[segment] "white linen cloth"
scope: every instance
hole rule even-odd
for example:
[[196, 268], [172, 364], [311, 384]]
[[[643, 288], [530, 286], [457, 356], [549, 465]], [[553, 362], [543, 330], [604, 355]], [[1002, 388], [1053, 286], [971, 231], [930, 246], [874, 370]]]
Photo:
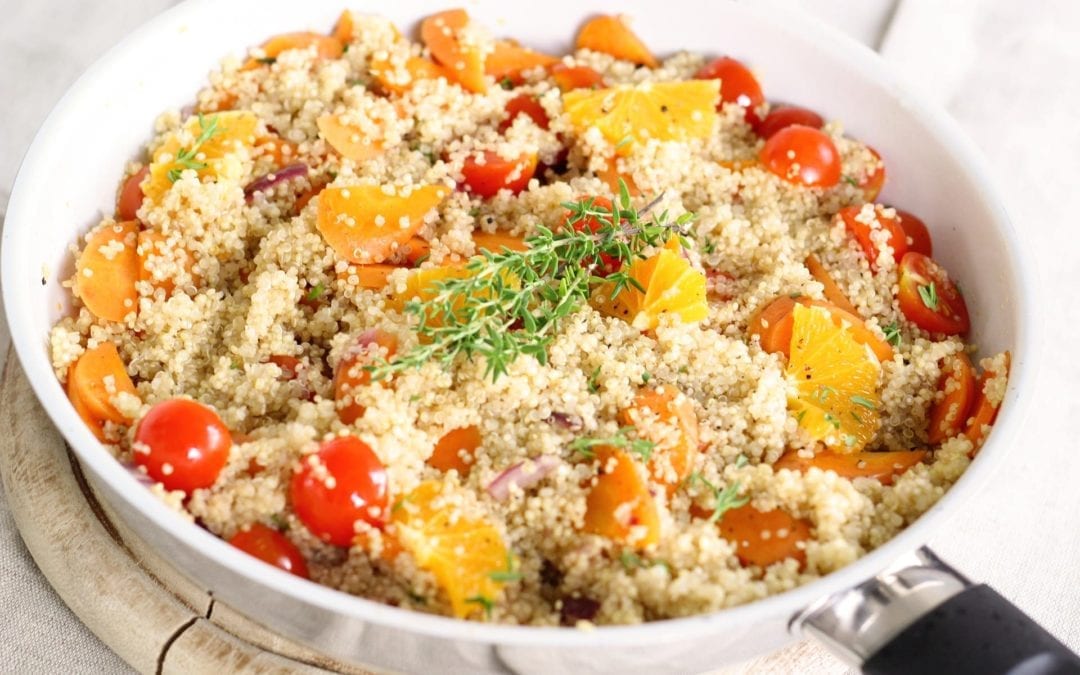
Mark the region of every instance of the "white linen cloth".
[[[1019, 231], [1031, 246], [1041, 278], [1040, 295], [1049, 321], [1044, 370], [1039, 376], [1026, 436], [991, 482], [931, 544], [946, 559], [974, 578], [991, 584], [1075, 650], [1080, 648], [1080, 435], [1070, 424], [1080, 418], [1080, 400], [1074, 388], [1080, 380], [1080, 251], [1080, 123], [1080, 4], [1067, 0], [949, 0], [870, 0], [854, 3], [837, 0], [791, 0], [881, 51], [911, 82], [949, 109], [983, 150]], [[0, 121], [0, 219], [20, 160], [43, 117], [78, 74], [118, 39], [157, 12], [175, 3], [171, 0], [98, 0], [92, 3], [0, 1]], [[122, 672], [130, 669], [76, 619], [50, 587], [31, 561], [0, 493], [0, 641], [5, 655], [0, 670], [15, 672]], [[803, 645], [733, 668], [729, 672], [843, 672], [847, 669], [817, 646]], [[0, 357], [8, 350], [9, 336], [0, 319]]]

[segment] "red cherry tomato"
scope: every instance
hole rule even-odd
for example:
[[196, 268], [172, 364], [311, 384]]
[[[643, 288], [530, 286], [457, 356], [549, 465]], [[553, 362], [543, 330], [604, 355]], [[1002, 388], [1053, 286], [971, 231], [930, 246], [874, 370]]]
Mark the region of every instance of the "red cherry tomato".
[[227, 461], [232, 444], [230, 433], [216, 413], [202, 404], [186, 399], [172, 399], [155, 404], [140, 421], [136, 429], [134, 460], [136, 464], [145, 468], [148, 475], [169, 490], [181, 490], [187, 492], [212, 486]]
[[467, 190], [483, 198], [493, 197], [502, 189], [506, 189], [515, 195], [523, 190], [535, 173], [537, 159], [534, 154], [525, 155], [514, 160], [506, 160], [493, 151], [483, 151], [483, 160], [479, 160], [474, 156], [470, 156], [465, 162], [462, 170], [464, 177], [464, 185]]
[[800, 125], [792, 125], [780, 130], [767, 140], [760, 154], [760, 160], [768, 170], [790, 182], [807, 186], [827, 188], [833, 186], [839, 181], [841, 174], [841, 164], [840, 155], [830, 137], [820, 130]]
[[231, 545], [262, 561], [303, 578], [309, 578], [309, 572], [303, 556], [297, 547], [282, 534], [260, 523], [255, 523], [247, 530], [238, 531], [229, 541]]
[[920, 253], [911, 251], [901, 260], [899, 270], [899, 305], [906, 318], [928, 332], [955, 335], [964, 335], [970, 328], [969, 314], [963, 297], [944, 269], [932, 259]]
[[794, 125], [800, 125], [818, 129], [825, 125], [823, 118], [814, 111], [797, 106], [785, 105], [775, 105], [768, 114], [755, 129], [759, 136], [766, 139], [770, 138], [783, 128]]
[[906, 235], [908, 246], [908, 250], [917, 252], [927, 256], [932, 256], [932, 240], [928, 228], [922, 220], [909, 212], [899, 209], [895, 209], [900, 224]]
[[[605, 254], [600, 254], [600, 264], [594, 271], [595, 275], [605, 277], [619, 270], [621, 266], [621, 262], [617, 257]], [[596, 233], [605, 225], [600, 219], [592, 216], [588, 216], [575, 222], [571, 226], [575, 231], [582, 232], [587, 230]], [[599, 209], [612, 210], [612, 201], [605, 197], [594, 197], [592, 201], [593, 206]], [[566, 225], [569, 220], [570, 215], [568, 211], [564, 216], [563, 224]]]
[[716, 59], [702, 67], [695, 75], [695, 79], [721, 79], [721, 99], [716, 109], [721, 110], [723, 103], [736, 103], [745, 109], [745, 118], [752, 126], [760, 123], [760, 118], [756, 110], [765, 100], [760, 84], [748, 68], [738, 60], [724, 56]]
[[869, 174], [865, 176], [858, 182], [858, 186], [864, 191], [864, 199], [868, 202], [874, 202], [880, 193], [886, 180], [886, 171], [885, 166], [879, 153], [868, 145], [867, 149], [875, 157], [878, 163], [874, 170]]
[[116, 211], [118, 219], [124, 221], [135, 220], [137, 211], [141, 207], [144, 197], [140, 184], [147, 176], [149, 172], [149, 166], [144, 166], [140, 171], [128, 177], [123, 184], [118, 200]]
[[354, 436], [344, 436], [324, 442], [315, 456], [314, 465], [311, 457], [302, 459], [302, 468], [294, 474], [290, 486], [290, 498], [297, 516], [315, 536], [335, 546], [350, 547], [354, 537], [354, 523], [359, 519], [375, 526], [382, 526], [388, 518], [387, 499], [387, 476], [384, 466], [369, 446]]
[[560, 62], [551, 67], [551, 77], [562, 92], [582, 88], [595, 89], [604, 87], [605, 83], [602, 74], [588, 66], [568, 66]]
[[875, 218], [881, 229], [872, 229], [870, 224], [863, 222], [860, 218], [863, 206], [849, 206], [838, 212], [837, 217], [843, 221], [847, 229], [855, 237], [869, 262], [872, 269], [877, 270], [876, 262], [880, 253], [875, 237], [881, 237], [876, 232], [885, 231], [887, 242], [893, 250], [893, 258], [898, 264], [908, 250], [907, 236], [898, 219], [885, 215], [883, 206], [873, 205]]
[[508, 101], [505, 107], [507, 118], [499, 126], [499, 132], [504, 132], [511, 126], [519, 115], [524, 114], [531, 118], [536, 125], [545, 130], [549, 129], [549, 118], [544, 108], [534, 96], [526, 94], [522, 94]]

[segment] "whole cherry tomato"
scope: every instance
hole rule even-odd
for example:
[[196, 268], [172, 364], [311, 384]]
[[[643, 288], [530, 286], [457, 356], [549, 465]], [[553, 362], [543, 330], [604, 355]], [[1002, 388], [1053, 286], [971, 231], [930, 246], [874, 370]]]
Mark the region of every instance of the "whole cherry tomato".
[[917, 252], [927, 256], [932, 256], [932, 240], [927, 226], [921, 219], [909, 212], [899, 209], [895, 209], [900, 224], [906, 234], [909, 250]]
[[738, 60], [724, 56], [716, 59], [703, 66], [695, 75], [695, 79], [721, 79], [721, 98], [716, 109], [721, 110], [723, 103], [735, 103], [745, 108], [745, 119], [753, 126], [761, 121], [756, 109], [765, 101], [760, 84], [748, 68]]
[[913, 251], [907, 253], [901, 261], [899, 269], [899, 291], [898, 298], [901, 310], [908, 319], [927, 332], [955, 335], [964, 335], [970, 328], [969, 314], [963, 297], [944, 269], [928, 256]]
[[355, 533], [354, 524], [358, 519], [380, 527], [388, 520], [388, 481], [384, 466], [368, 445], [354, 436], [343, 436], [324, 442], [317, 453], [301, 460], [302, 468], [293, 475], [290, 486], [290, 497], [295, 513], [313, 535], [335, 546], [350, 547]]
[[820, 130], [800, 125], [792, 125], [780, 130], [767, 140], [761, 151], [759, 159], [768, 170], [790, 182], [807, 186], [827, 188], [833, 186], [839, 181], [841, 174], [841, 164], [840, 155], [830, 137]]
[[303, 556], [297, 547], [281, 533], [261, 523], [256, 523], [246, 530], [240, 530], [229, 540], [230, 544], [256, 558], [278, 568], [306, 579], [309, 578], [309, 572]]
[[879, 153], [868, 146], [867, 148], [877, 161], [877, 164], [871, 173], [865, 176], [858, 182], [858, 186], [864, 191], [864, 199], [868, 202], [872, 202], [876, 200], [884, 185], [886, 178], [886, 168]]
[[139, 422], [135, 432], [134, 460], [137, 465], [145, 468], [148, 475], [169, 490], [181, 490], [187, 492], [212, 486], [227, 461], [232, 444], [230, 432], [215, 412], [202, 404], [188, 399], [171, 399], [155, 404]]

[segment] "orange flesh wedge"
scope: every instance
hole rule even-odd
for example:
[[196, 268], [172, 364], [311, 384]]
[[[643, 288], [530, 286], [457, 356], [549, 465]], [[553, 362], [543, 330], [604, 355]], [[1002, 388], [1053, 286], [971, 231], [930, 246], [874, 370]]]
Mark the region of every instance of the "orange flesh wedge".
[[482, 442], [482, 438], [478, 427], [473, 425], [452, 430], [443, 435], [435, 445], [432, 454], [427, 460], [427, 464], [441, 471], [445, 472], [455, 469], [463, 479], [469, 475], [475, 452]]
[[317, 219], [317, 227], [327, 242], [339, 256], [353, 263], [380, 263], [391, 256], [396, 248], [408, 242], [422, 226], [425, 216], [438, 206], [450, 191], [446, 187], [429, 185], [404, 190], [400, 188], [388, 195], [381, 186], [363, 185], [359, 186], [325, 188], [319, 195]]
[[826, 471], [832, 471], [842, 477], [850, 479], [858, 477], [875, 478], [883, 485], [892, 485], [895, 478], [926, 459], [929, 453], [925, 450], [870, 452], [866, 451], [848, 454], [842, 454], [818, 449], [812, 458], [803, 457], [797, 450], [788, 450], [773, 466], [774, 470], [786, 469], [805, 473], [811, 466]]
[[493, 603], [500, 597], [502, 584], [492, 579], [491, 574], [507, 567], [509, 553], [497, 530], [486, 519], [456, 515], [456, 509], [439, 503], [449, 486], [439, 481], [425, 481], [407, 495], [394, 510], [392, 520], [395, 535], [402, 547], [412, 555], [418, 566], [431, 572], [450, 602], [452, 613], [459, 618], [480, 614], [485, 607], [475, 599], [484, 598]]
[[[242, 167], [234, 160], [237, 153], [244, 149], [251, 151], [257, 140], [254, 134], [259, 120], [253, 113], [246, 111], [228, 111], [203, 115], [201, 124], [199, 117], [191, 117], [183, 125], [191, 141], [183, 143], [173, 134], [154, 152], [148, 179], [143, 185], [144, 196], [157, 204], [173, 185], [169, 172], [180, 172], [190, 168], [195, 170], [200, 179], [224, 177], [240, 180]], [[213, 123], [216, 130], [195, 152], [196, 166], [190, 167], [177, 159], [180, 151], [193, 151], [195, 141]]]
[[111, 343], [103, 343], [84, 352], [70, 368], [68, 375], [68, 392], [77, 410], [83, 408], [79, 415], [90, 418], [97, 423], [91, 425], [92, 430], [105, 421], [121, 424], [129, 421], [110, 402], [111, 397], [119, 393], [136, 394], [135, 387], [115, 346]]
[[655, 544], [659, 541], [660, 523], [658, 512], [645, 480], [639, 472], [634, 460], [626, 452], [612, 448], [602, 447], [595, 450], [599, 463], [599, 474], [587, 497], [584, 531], [601, 536], [642, 549]]
[[333, 149], [341, 156], [358, 162], [364, 161], [377, 156], [383, 152], [383, 145], [381, 140], [367, 136], [363, 131], [353, 126], [344, 123], [338, 115], [329, 114], [321, 116], [317, 119], [317, 125], [322, 136]]
[[655, 69], [659, 64], [655, 57], [644, 44], [627, 26], [619, 17], [607, 15], [595, 17], [584, 24], [577, 37], [576, 43], [577, 49], [586, 49], [611, 55], [618, 59], [628, 61]]
[[798, 422], [799, 427], [834, 451], [844, 453], [859, 452], [873, 438], [879, 428], [881, 403], [877, 390], [881, 367], [871, 351], [852, 336], [850, 329], [837, 324], [827, 310], [819, 307], [796, 304], [793, 311], [794, 320], [789, 361], [785, 373], [796, 390], [788, 395], [788, 409]]
[[629, 154], [635, 144], [650, 140], [688, 142], [704, 139], [711, 135], [717, 122], [715, 107], [719, 97], [719, 80], [691, 80], [689, 81], [648, 83], [635, 86], [623, 85], [607, 89], [576, 89], [563, 94], [565, 113], [578, 134], [582, 135], [593, 127], [598, 129], [619, 155]]
[[619, 293], [613, 300], [609, 300], [611, 290], [605, 287], [600, 290], [600, 310], [609, 315], [622, 318], [639, 330], [651, 330], [659, 326], [661, 315], [675, 315], [684, 323], [695, 323], [706, 318], [708, 311], [705, 276], [692, 267], [689, 262], [668, 245], [657, 253], [645, 259], [638, 259], [631, 264], [628, 274], [644, 288], [644, 292], [631, 286]]
[[486, 91], [487, 86], [485, 78], [484, 65], [485, 56], [483, 46], [475, 43], [474, 38], [467, 29], [471, 20], [464, 9], [452, 9], [435, 14], [421, 21], [420, 37], [437, 63], [443, 66], [447, 77], [469, 91], [479, 93]]
[[528, 246], [522, 238], [500, 233], [473, 232], [473, 240], [477, 251], [486, 250], [495, 253], [502, 253], [504, 248], [512, 251], [519, 252], [527, 250]]
[[762, 349], [770, 353], [779, 353], [789, 358], [794, 321], [793, 312], [796, 305], [821, 308], [829, 312], [835, 324], [848, 330], [856, 341], [869, 347], [881, 363], [890, 360], [894, 357], [892, 347], [870, 330], [860, 318], [829, 303], [811, 299], [805, 296], [794, 298], [787, 296], [780, 296], [751, 316], [748, 326], [748, 335], [759, 337]]
[[[649, 463], [650, 472], [654, 481], [665, 485], [670, 493], [687, 477], [693, 468], [695, 458], [699, 451], [700, 442], [697, 417], [692, 402], [671, 385], [639, 390], [631, 407], [620, 412], [620, 424], [638, 426], [640, 435], [656, 444]], [[648, 417], [655, 417], [659, 425], [641, 426]]]
[[141, 264], [138, 252], [138, 222], [128, 221], [111, 225], [105, 224], [98, 227], [88, 236], [86, 245], [76, 262], [75, 293], [94, 316], [107, 321], [122, 321], [127, 314], [137, 312], [138, 295], [135, 284], [140, 277]]
[[736, 555], [743, 566], [753, 565], [764, 568], [788, 558], [797, 560], [801, 569], [806, 564], [805, 550], [799, 544], [810, 540], [811, 526], [808, 521], [795, 518], [783, 510], [761, 511], [749, 504], [727, 510], [722, 516], [718, 524], [722, 536], [736, 546]]

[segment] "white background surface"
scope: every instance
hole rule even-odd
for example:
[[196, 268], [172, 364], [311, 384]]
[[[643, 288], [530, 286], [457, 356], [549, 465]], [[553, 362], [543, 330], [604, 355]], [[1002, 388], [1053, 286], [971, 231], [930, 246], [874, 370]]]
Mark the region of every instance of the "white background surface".
[[[1016, 225], [1034, 255], [1048, 327], [1044, 369], [1032, 394], [1037, 400], [1027, 424], [1028, 433], [981, 495], [967, 504], [931, 545], [945, 558], [976, 579], [992, 584], [1075, 650], [1080, 650], [1080, 438], [1071, 423], [1080, 418], [1080, 398], [1073, 389], [1080, 380], [1080, 105], [1080, 4], [1069, 0], [898, 0], [791, 0], [788, 6], [805, 8], [875, 47], [918, 87], [949, 109], [983, 150]], [[65, 89], [98, 55], [147, 18], [174, 3], [170, 0], [98, 0], [90, 3], [0, 0], [0, 175], [0, 219], [4, 211], [17, 166], [36, 128]], [[115, 672], [126, 666], [79, 623], [53, 592], [30, 560], [0, 493], [0, 643], [4, 656], [0, 671]], [[802, 647], [733, 670], [754, 671], [843, 672], [844, 668], [817, 647]], [[85, 157], [86, 171], [119, 171], [119, 167], [97, 167], [92, 157]], [[7, 328], [0, 319], [0, 356], [8, 350]]]

